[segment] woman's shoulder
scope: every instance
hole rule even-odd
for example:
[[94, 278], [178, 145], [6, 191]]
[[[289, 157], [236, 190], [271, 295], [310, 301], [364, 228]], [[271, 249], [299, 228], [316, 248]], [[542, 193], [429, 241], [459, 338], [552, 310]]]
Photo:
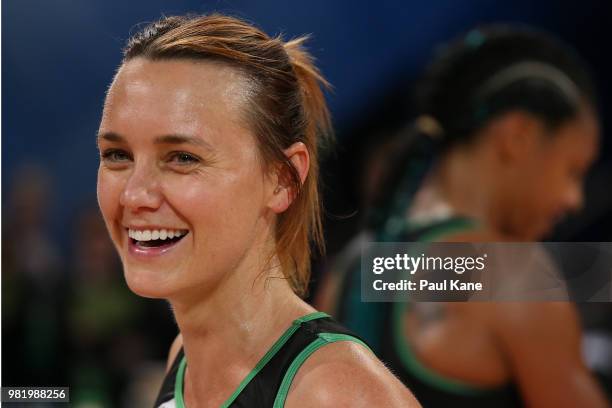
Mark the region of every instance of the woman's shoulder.
[[[362, 344], [351, 341], [337, 341], [328, 343], [319, 348], [302, 363], [291, 383], [285, 405], [287, 407], [306, 407], [315, 406], [324, 408], [341, 406], [362, 407], [381, 406], [392, 407], [421, 407], [407, 388], [398, 380], [370, 350]], [[171, 368], [183, 345], [182, 337], [179, 333], [170, 347], [167, 365], [167, 372]]]
[[315, 406], [322, 407], [335, 407], [339, 406], [364, 407], [378, 406], [393, 407], [419, 407], [420, 405], [405, 386], [394, 376], [372, 352], [361, 344], [349, 341], [342, 341], [329, 344], [319, 349], [306, 360], [297, 373], [290, 388], [286, 403], [287, 407]]

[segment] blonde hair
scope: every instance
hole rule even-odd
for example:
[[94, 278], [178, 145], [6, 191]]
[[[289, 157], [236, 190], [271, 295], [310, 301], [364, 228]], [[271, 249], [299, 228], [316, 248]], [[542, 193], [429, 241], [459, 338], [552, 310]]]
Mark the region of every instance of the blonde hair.
[[[165, 17], [147, 26], [129, 39], [124, 51], [124, 63], [136, 57], [141, 57], [153, 60], [182, 59], [215, 60], [227, 63], [239, 69], [249, 80], [253, 87], [246, 112], [248, 121], [258, 140], [259, 150], [264, 162], [284, 167], [289, 177], [294, 199], [290, 207], [277, 218], [275, 235], [277, 255], [284, 274], [296, 294], [305, 296], [310, 276], [311, 241], [320, 253], [324, 253], [324, 245], [318, 179], [318, 150], [323, 141], [331, 141], [333, 137], [330, 117], [322, 89], [329, 86], [314, 64], [313, 59], [302, 46], [308, 37], [302, 37], [285, 43], [281, 37], [270, 37], [253, 25], [236, 18], [218, 14], [200, 16]], [[296, 142], [304, 143], [310, 155], [310, 166], [308, 174], [303, 184], [296, 169], [284, 154], [284, 150]]]

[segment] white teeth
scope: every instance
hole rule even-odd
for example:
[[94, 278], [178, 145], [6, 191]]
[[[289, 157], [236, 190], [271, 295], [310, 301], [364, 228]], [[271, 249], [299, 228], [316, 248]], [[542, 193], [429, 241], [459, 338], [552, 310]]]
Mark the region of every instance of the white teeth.
[[185, 230], [173, 230], [169, 229], [151, 230], [142, 230], [128, 229], [128, 235], [129, 237], [138, 241], [142, 241], [159, 240], [157, 239], [165, 240], [169, 238], [180, 237], [184, 235], [189, 231]]

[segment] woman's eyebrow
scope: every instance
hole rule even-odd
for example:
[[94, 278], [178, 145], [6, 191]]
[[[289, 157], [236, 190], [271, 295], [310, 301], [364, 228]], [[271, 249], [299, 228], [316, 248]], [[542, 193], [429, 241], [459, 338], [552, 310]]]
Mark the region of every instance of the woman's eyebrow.
[[[199, 137], [177, 134], [169, 134], [156, 137], [154, 140], [154, 144], [190, 144], [202, 147], [210, 150], [214, 150], [211, 144]], [[97, 139], [98, 145], [101, 139], [111, 142], [126, 143], [126, 138], [116, 132], [104, 132], [98, 134]]]
[[190, 144], [202, 147], [209, 150], [214, 150], [212, 146], [206, 141], [198, 137], [178, 134], [170, 134], [156, 137], [154, 143], [157, 144]]
[[98, 133], [96, 141], [96, 144], [99, 146], [101, 140], [105, 140], [111, 142], [124, 143], [126, 142], [124, 137], [114, 132], [105, 132], [101, 133]]

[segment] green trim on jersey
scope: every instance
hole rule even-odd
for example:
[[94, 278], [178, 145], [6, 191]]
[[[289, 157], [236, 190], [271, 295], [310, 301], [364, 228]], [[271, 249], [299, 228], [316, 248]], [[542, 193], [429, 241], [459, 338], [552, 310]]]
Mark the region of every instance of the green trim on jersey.
[[186, 368], [186, 359], [184, 355], [179, 365], [176, 376], [175, 387], [175, 402], [176, 408], [184, 408], [183, 388], [184, 380], [184, 376]]
[[295, 325], [299, 326], [299, 324], [318, 319], [322, 318], [331, 317], [330, 315], [324, 312], [314, 312], [297, 319], [293, 322], [293, 325]]
[[[226, 401], [220, 406], [223, 408], [228, 408], [249, 383], [274, 356], [284, 345], [291, 336], [295, 333], [302, 323], [321, 318], [330, 317], [329, 315], [323, 312], [313, 312], [294, 320], [292, 324], [265, 354], [250, 373], [245, 377], [238, 387]], [[176, 375], [175, 388], [175, 402], [177, 408], [185, 408], [183, 392], [184, 380], [184, 376], [187, 362], [185, 356], [183, 356]]]
[[405, 367], [409, 371], [422, 381], [434, 387], [449, 392], [469, 396], [479, 395], [498, 390], [498, 387], [480, 387], [458, 380], [445, 377], [439, 374], [422, 364], [413, 352], [404, 335], [403, 315], [408, 306], [404, 303], [395, 303], [393, 306], [392, 316], [393, 334], [394, 345], [401, 362]]
[[359, 344], [370, 350], [370, 349], [364, 342], [357, 338], [346, 334], [326, 333], [319, 333], [317, 338], [306, 347], [302, 351], [292, 362], [287, 371], [280, 386], [274, 403], [273, 408], [283, 408], [292, 382], [299, 369], [312, 354], [320, 348], [328, 344], [343, 341], [351, 341]]
[[[465, 230], [469, 230], [478, 226], [478, 223], [474, 220], [467, 218], [453, 218], [444, 223], [433, 227], [419, 238], [418, 242], [433, 242], [437, 239], [447, 235]], [[408, 230], [414, 230], [425, 226], [428, 224], [408, 223]]]

